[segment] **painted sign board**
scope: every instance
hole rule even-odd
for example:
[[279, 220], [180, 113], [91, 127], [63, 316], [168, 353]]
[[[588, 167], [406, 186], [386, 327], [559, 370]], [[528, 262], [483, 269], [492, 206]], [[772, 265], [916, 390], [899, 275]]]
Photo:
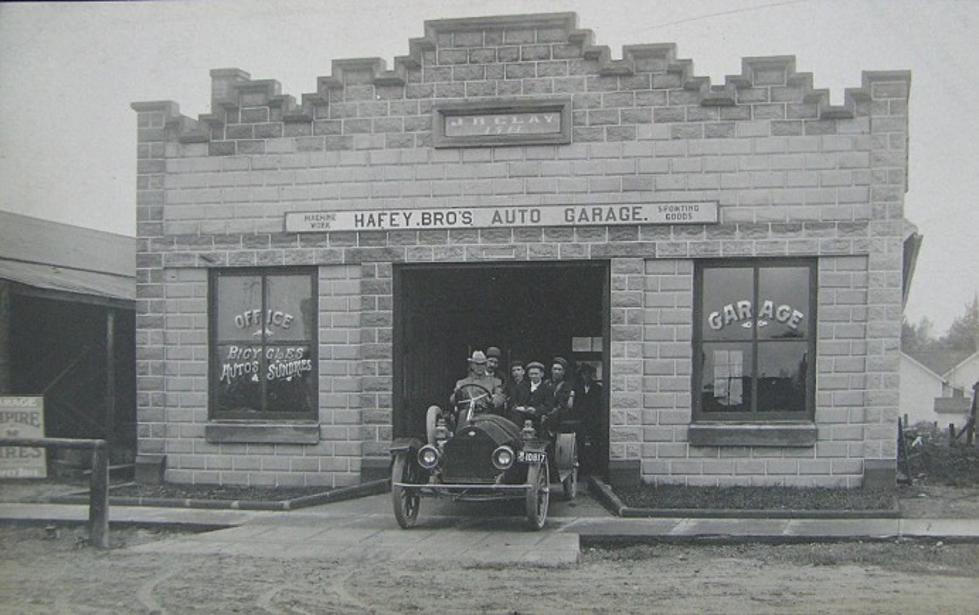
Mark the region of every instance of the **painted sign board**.
[[[42, 396], [0, 396], [0, 434], [7, 438], [44, 438], [44, 409]], [[42, 448], [20, 447], [0, 447], [0, 478], [46, 478], [46, 451]]]
[[303, 232], [393, 230], [418, 230], [613, 225], [714, 224], [718, 222], [718, 206], [716, 202], [665, 202], [661, 203], [588, 205], [556, 205], [521, 207], [494, 207], [366, 210], [362, 209], [313, 212], [290, 212], [285, 215], [285, 231], [290, 232]]

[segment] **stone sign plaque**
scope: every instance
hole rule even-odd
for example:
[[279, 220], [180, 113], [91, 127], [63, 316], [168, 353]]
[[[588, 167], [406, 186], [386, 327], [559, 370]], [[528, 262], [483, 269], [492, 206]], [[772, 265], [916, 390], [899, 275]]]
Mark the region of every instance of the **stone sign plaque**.
[[566, 97], [554, 98], [507, 100], [498, 99], [436, 104], [433, 110], [433, 146], [441, 148], [541, 144], [562, 144], [571, 142], [571, 99]]
[[559, 112], [544, 112], [540, 113], [519, 113], [497, 114], [456, 115], [444, 116], [444, 136], [449, 137], [464, 137], [468, 136], [538, 134], [559, 133], [561, 129], [561, 116]]

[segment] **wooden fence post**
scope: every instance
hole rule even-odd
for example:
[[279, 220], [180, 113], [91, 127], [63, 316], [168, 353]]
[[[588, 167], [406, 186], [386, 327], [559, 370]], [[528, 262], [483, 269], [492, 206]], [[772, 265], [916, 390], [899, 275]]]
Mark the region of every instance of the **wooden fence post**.
[[89, 505], [89, 531], [91, 544], [98, 548], [109, 548], [108, 529], [109, 501], [108, 494], [109, 472], [109, 448], [106, 440], [96, 439], [41, 438], [9, 438], [0, 433], [0, 447], [35, 447], [92, 450], [92, 472], [90, 482]]
[[105, 441], [102, 441], [93, 448], [90, 490], [89, 526], [91, 543], [97, 548], [104, 549], [109, 548], [108, 508], [109, 504], [108, 499], [108, 447]]

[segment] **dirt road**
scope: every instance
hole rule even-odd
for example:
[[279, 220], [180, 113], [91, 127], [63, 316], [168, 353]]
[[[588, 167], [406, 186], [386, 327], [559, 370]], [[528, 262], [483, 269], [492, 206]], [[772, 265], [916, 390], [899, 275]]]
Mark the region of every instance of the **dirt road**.
[[[0, 613], [409, 613], [413, 612], [568, 613], [957, 613], [974, 612], [979, 599], [979, 546], [912, 543], [702, 547], [660, 545], [611, 549], [587, 548], [581, 565], [564, 569], [506, 568], [435, 568], [386, 562], [297, 561], [221, 556], [177, 557], [129, 552], [123, 547], [102, 553], [83, 545], [83, 529], [61, 529], [57, 538], [48, 538], [43, 528], [0, 528]], [[171, 535], [131, 529], [114, 532], [114, 541], [130, 544], [172, 539]]]

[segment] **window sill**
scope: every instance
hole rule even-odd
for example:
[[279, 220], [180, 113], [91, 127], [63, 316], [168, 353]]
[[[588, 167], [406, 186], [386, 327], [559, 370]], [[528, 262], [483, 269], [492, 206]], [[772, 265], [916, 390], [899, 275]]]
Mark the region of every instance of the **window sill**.
[[811, 447], [815, 445], [817, 437], [817, 429], [814, 423], [779, 424], [762, 424], [696, 423], [690, 425], [688, 433], [689, 444], [693, 446], [743, 446], [766, 447]]
[[317, 444], [319, 440], [319, 425], [315, 423], [282, 424], [278, 423], [210, 423], [205, 426], [205, 441], [212, 443], [262, 443], [285, 444]]

